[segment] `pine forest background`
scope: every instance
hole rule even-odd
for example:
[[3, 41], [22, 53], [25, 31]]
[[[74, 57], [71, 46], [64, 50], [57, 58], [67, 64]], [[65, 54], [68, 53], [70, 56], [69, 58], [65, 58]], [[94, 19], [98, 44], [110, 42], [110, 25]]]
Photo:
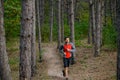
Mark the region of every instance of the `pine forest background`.
[[[5, 5], [5, 11], [4, 9], [5, 13], [4, 15], [5, 17], [5, 26], [4, 24], [5, 28], [6, 36], [7, 40], [5, 41], [9, 42], [11, 40], [18, 38], [20, 34], [20, 23], [21, 7], [21, 2], [18, 0], [10, 1], [12, 0], [5, 0], [4, 7]], [[81, 0], [80, 1], [78, 0], [76, 14], [78, 14], [74, 17], [76, 18], [75, 21], [75, 35], [76, 45], [80, 46], [80, 40], [87, 38], [88, 34], [89, 26], [89, 3], [87, 1]], [[107, 6], [108, 4], [107, 11], [106, 16], [107, 16], [106, 18], [107, 22], [105, 26], [103, 28], [103, 42], [104, 46], [108, 48], [115, 49], [116, 47], [116, 32], [113, 21], [111, 18], [111, 11], [110, 6], [111, 6], [108, 2]], [[41, 32], [42, 34], [42, 42], [48, 42], [49, 40], [49, 35], [48, 35], [50, 32], [49, 24], [50, 20], [49, 22], [50, 16], [49, 17], [50, 6], [49, 8], [50, 4], [49, 1], [45, 0], [44, 9], [44, 23], [43, 23]], [[67, 17], [64, 17], [64, 22], [65, 36], [70, 36], [69, 34], [70, 32], [69, 27], [67, 21]], [[54, 34], [53, 39], [55, 42], [57, 39], [57, 28], [56, 19], [54, 16], [53, 36]], [[64, 16], [66, 16], [65, 14]]]

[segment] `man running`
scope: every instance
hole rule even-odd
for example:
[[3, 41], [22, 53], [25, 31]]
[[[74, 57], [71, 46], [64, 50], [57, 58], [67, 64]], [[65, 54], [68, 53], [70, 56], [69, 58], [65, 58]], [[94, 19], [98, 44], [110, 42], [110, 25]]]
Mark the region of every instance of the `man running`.
[[74, 54], [73, 54], [75, 51], [75, 47], [72, 42], [71, 44], [70, 41], [69, 37], [65, 37], [64, 41], [65, 40], [64, 46], [63, 44], [60, 48], [60, 51], [63, 55], [63, 60], [64, 66], [63, 75], [66, 79], [67, 80], [68, 80], [68, 70], [69, 66], [71, 63], [72, 62], [73, 63], [74, 58]]

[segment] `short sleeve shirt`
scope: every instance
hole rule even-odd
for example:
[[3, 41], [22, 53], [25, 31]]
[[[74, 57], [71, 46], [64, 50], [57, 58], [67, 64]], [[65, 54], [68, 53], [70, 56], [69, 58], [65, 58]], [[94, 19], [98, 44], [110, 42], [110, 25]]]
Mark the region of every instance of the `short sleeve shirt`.
[[68, 51], [66, 50], [69, 49], [71, 50], [72, 49], [72, 45], [70, 44], [64, 44], [64, 52], [66, 53], [65, 58], [70, 58], [71, 57], [71, 53]]

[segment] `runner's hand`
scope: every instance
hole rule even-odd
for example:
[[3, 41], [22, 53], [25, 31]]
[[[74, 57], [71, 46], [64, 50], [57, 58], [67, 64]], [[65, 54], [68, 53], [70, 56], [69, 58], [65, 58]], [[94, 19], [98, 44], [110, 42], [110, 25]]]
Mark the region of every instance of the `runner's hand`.
[[66, 52], [64, 52], [64, 55], [66, 55]]
[[71, 49], [68, 49], [66, 50], [70, 52]]

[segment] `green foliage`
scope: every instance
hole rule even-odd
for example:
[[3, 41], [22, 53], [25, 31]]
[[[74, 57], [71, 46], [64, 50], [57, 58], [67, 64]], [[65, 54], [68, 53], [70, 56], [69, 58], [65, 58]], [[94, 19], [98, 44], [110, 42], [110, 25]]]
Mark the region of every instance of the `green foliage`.
[[4, 10], [5, 15], [4, 13], [5, 19], [4, 17], [5, 21], [4, 20], [5, 24], [5, 30], [7, 39], [13, 37], [11, 38], [16, 37], [19, 35], [20, 29], [19, 31], [20, 27], [20, 16], [21, 8], [20, 1], [18, 0], [6, 0], [4, 4], [5, 7]]
[[49, 28], [49, 24], [44, 24], [44, 26], [42, 26], [41, 31], [42, 41], [44, 42], [48, 42], [49, 40], [49, 30], [50, 32]]
[[[4, 3], [5, 9], [4, 7], [5, 11], [4, 9], [5, 15], [4, 14], [5, 18], [5, 27], [7, 41], [9, 39], [18, 37], [18, 36], [20, 33], [20, 22], [21, 6], [21, 2], [18, 0], [5, 0]], [[88, 3], [84, 2], [81, 2], [80, 5], [80, 9], [78, 11], [78, 15], [76, 17], [80, 19], [80, 21], [75, 21], [75, 37], [76, 43], [79, 47], [81, 45], [80, 40], [85, 39], [83, 38], [87, 38], [89, 22], [88, 23], [89, 19], [89, 10]], [[108, 21], [107, 22], [107, 26], [103, 28], [103, 43], [105, 46], [109, 46], [115, 48], [116, 46], [116, 32], [113, 26], [112, 26], [110, 17], [108, 15], [107, 20], [110, 20]], [[50, 7], [49, 7], [50, 5], [48, 1], [44, 2], [46, 3], [45, 5], [44, 12], [45, 14], [44, 19], [44, 23], [41, 30], [42, 36], [42, 41], [47, 42], [49, 41], [49, 36], [50, 32], [49, 27], [50, 29], [50, 24], [49, 17], [50, 19], [49, 13]], [[54, 17], [53, 35], [53, 40], [56, 41], [57, 41], [57, 36], [58, 38], [57, 33], [58, 35], [57, 28], [58, 28], [57, 23], [56, 17]], [[66, 15], [65, 14], [64, 21], [64, 28], [65, 34], [63, 35], [67, 36], [70, 36], [70, 29], [68, 24]]]
[[78, 40], [82, 39], [87, 37], [88, 31], [88, 22], [86, 21], [84, 22], [75, 22], [75, 39]]
[[117, 33], [114, 26], [109, 25], [103, 28], [103, 44], [107, 47], [112, 48], [116, 48], [116, 45]]
[[80, 47], [81, 47], [82, 44], [80, 40], [76, 40], [75, 42], [75, 46]]
[[64, 25], [64, 35], [66, 36], [70, 36], [70, 28], [67, 23]]
[[18, 71], [19, 69], [19, 39], [16, 38], [12, 39], [14, 38], [10, 39], [11, 40], [7, 41], [6, 48], [7, 46], [7, 51], [9, 59], [9, 63], [12, 71]]
[[53, 30], [53, 41], [56, 41], [58, 36], [57, 37], [58, 32], [57, 31], [57, 27], [58, 27], [56, 23], [54, 23]]
[[19, 63], [19, 58], [15, 57], [17, 58], [10, 58], [9, 63], [9, 64], [14, 65]]

